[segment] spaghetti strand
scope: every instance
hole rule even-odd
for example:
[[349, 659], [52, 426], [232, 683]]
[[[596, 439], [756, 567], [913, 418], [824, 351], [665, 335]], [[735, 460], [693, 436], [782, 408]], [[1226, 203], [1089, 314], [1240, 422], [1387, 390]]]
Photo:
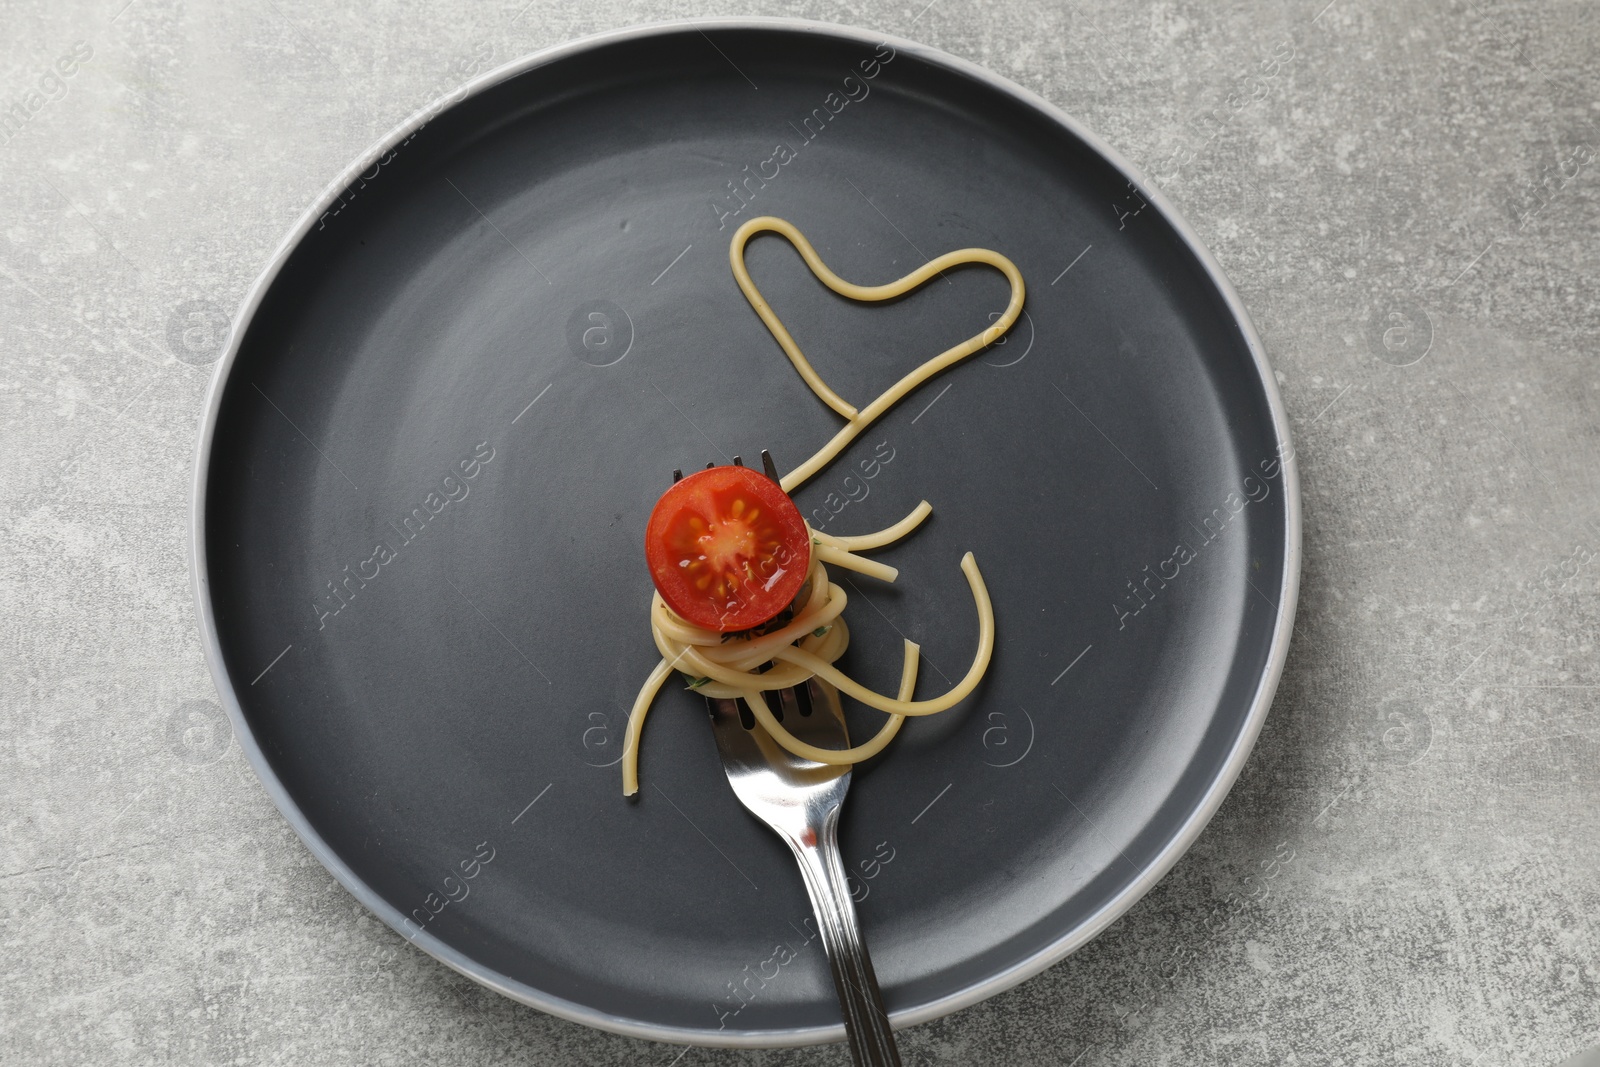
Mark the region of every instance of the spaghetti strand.
[[[774, 717], [759, 691], [746, 700], [756, 718], [780, 746], [792, 754], [817, 763], [836, 765], [861, 762], [878, 754], [897, 735], [906, 718], [904, 714], [891, 714], [888, 721], [871, 740], [858, 746], [841, 750], [824, 749], [799, 740]], [[906, 638], [902, 674], [897, 698], [903, 702], [909, 701], [915, 687], [920, 647]]]
[[[916, 387], [961, 360], [1001, 339], [1019, 317], [1025, 297], [1025, 285], [1020, 271], [1010, 259], [990, 249], [966, 248], [941, 255], [894, 282], [867, 287], [843, 280], [825, 264], [805, 236], [788, 221], [769, 215], [751, 218], [737, 229], [730, 243], [730, 265], [739, 287], [801, 376], [816, 395], [848, 421], [821, 450], [781, 479], [782, 488], [791, 493], [834, 459], [857, 436]], [[745, 247], [750, 238], [761, 232], [775, 232], [793, 244], [812, 273], [832, 291], [851, 299], [875, 303], [909, 293], [947, 269], [966, 264], [986, 264], [999, 270], [1011, 285], [1010, 301], [992, 325], [914, 368], [862, 410], [858, 410], [829, 387], [799, 349], [792, 336], [754, 284], [744, 260]]]

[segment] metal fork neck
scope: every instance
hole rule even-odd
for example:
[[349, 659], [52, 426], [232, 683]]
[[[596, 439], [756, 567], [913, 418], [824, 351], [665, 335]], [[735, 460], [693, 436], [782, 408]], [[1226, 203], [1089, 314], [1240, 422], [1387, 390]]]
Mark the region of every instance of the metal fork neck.
[[871, 1067], [899, 1067], [901, 1062], [868, 953], [858, 924], [837, 842], [838, 807], [833, 808], [821, 823], [812, 841], [784, 834], [799, 864], [817, 919], [839, 999], [851, 1053], [855, 1064]]

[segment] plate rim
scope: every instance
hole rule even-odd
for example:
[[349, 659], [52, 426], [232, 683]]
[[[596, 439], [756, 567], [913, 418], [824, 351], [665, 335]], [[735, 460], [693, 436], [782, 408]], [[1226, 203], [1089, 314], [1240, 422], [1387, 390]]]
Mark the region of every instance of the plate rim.
[[1298, 474], [1287, 414], [1272, 370], [1247, 311], [1221, 267], [1176, 207], [1129, 161], [1060, 108], [1038, 94], [971, 61], [896, 35], [826, 22], [785, 16], [730, 16], [659, 20], [592, 34], [540, 49], [488, 71], [421, 107], [380, 137], [327, 185], [278, 246], [242, 300], [233, 319], [226, 349], [213, 371], [204, 402], [193, 461], [188, 522], [190, 581], [206, 664], [242, 752], [278, 810], [311, 853], [355, 899], [406, 940], [459, 973], [507, 997], [567, 1020], [639, 1039], [713, 1047], [769, 1048], [802, 1046], [844, 1040], [844, 1025], [737, 1031], [662, 1026], [612, 1014], [543, 991], [493, 970], [424, 930], [412, 936], [403, 929], [404, 916], [366, 884], [321, 838], [273, 771], [248, 724], [234, 682], [223, 661], [204, 552], [206, 492], [222, 396], [243, 341], [266, 294], [313, 225], [372, 162], [447, 109], [526, 72], [580, 54], [632, 40], [705, 30], [776, 30], [818, 35], [869, 46], [886, 43], [926, 62], [987, 85], [1065, 129], [1133, 183], [1142, 197], [1157, 208], [1214, 285], [1247, 347], [1265, 395], [1279, 449], [1285, 509], [1284, 567], [1268, 658], [1243, 723], [1220, 770], [1179, 830], [1130, 883], [1073, 929], [997, 974], [940, 998], [891, 1013], [894, 1029], [917, 1025], [969, 1007], [1034, 977], [1092, 940], [1145, 896], [1193, 845], [1233, 787], [1256, 742], [1276, 692], [1287, 657], [1297, 607], [1301, 566], [1302, 517]]

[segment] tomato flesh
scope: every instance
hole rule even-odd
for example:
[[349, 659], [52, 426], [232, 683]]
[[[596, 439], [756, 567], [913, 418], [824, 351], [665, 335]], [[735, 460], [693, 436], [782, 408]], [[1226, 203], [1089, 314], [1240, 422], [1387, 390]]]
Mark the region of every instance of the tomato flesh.
[[741, 466], [722, 466], [696, 472], [675, 483], [658, 501], [647, 524], [645, 543], [647, 561], [653, 582], [669, 608], [690, 623], [724, 634], [756, 628], [783, 611], [800, 591], [810, 565], [810, 536], [803, 517], [785, 492], [766, 476]]

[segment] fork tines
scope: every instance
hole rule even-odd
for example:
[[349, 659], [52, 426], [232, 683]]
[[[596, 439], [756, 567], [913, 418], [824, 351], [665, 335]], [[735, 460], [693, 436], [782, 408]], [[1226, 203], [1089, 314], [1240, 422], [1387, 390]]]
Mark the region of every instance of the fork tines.
[[[780, 478], [769, 450], [762, 449], [761, 454], [763, 471], [769, 479], [776, 483], [780, 483]], [[672, 469], [672, 481], [675, 483], [683, 478], [683, 473], [681, 469]], [[732, 465], [744, 467], [742, 455], [734, 455]], [[718, 465], [712, 461], [707, 463], [705, 469], [711, 469]]]

